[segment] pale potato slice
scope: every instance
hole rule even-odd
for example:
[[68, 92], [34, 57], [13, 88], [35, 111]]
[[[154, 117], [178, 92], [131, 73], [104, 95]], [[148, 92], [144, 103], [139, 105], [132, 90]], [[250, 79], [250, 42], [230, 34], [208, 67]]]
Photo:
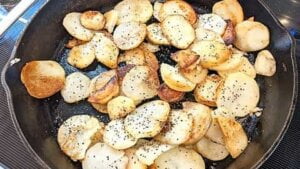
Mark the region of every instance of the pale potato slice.
[[160, 68], [160, 72], [163, 80], [168, 86], [169, 87], [174, 90], [183, 92], [187, 92], [191, 91], [195, 88], [196, 84], [190, 81], [180, 74], [180, 73], [177, 67], [174, 67], [170, 65], [163, 63]]
[[157, 73], [147, 66], [136, 66], [130, 70], [125, 76], [122, 82], [122, 92], [128, 97], [134, 100], [142, 100], [146, 99], [151, 98], [157, 95], [158, 90], [159, 86], [159, 81]]
[[147, 42], [143, 42], [139, 47], [142, 49], [147, 50], [154, 53], [159, 51], [160, 49], [159, 50], [159, 45], [156, 45], [152, 43]]
[[161, 84], [158, 90], [158, 95], [160, 99], [168, 102], [176, 102], [182, 100], [185, 94], [184, 92], [180, 92], [172, 89], [168, 87], [164, 82], [163, 84]]
[[218, 71], [227, 71], [232, 70], [240, 66], [243, 62], [243, 54], [241, 53], [233, 53], [228, 60], [216, 66], [210, 68], [210, 69]]
[[199, 41], [208, 41], [206, 40], [213, 41], [217, 41], [221, 43], [224, 43], [224, 41], [221, 36], [221, 35], [213, 31], [206, 29], [205, 29], [202, 27], [197, 27], [195, 30], [196, 36], [196, 40]]
[[246, 148], [248, 144], [248, 139], [246, 134], [241, 125], [234, 119], [222, 117], [218, 117], [217, 120], [224, 136], [224, 140], [226, 149], [228, 150], [230, 154], [233, 158], [237, 158]]
[[220, 127], [217, 121], [217, 119], [212, 116], [213, 117], [209, 128], [206, 133], [205, 136], [206, 137], [212, 141], [219, 144], [224, 145], [224, 141], [222, 132]]
[[163, 143], [170, 144], [178, 145], [183, 143], [188, 140], [191, 134], [193, 122], [193, 118], [191, 114], [187, 114], [185, 111], [181, 110], [172, 110], [169, 115], [168, 120], [165, 125], [163, 129], [159, 134], [154, 137], [154, 139], [159, 141]]
[[203, 69], [200, 65], [197, 65], [196, 68], [195, 68], [191, 70], [180, 69], [180, 73], [186, 78], [192, 82], [196, 84], [200, 83], [207, 77], [208, 71], [207, 69]]
[[260, 51], [257, 56], [256, 59], [254, 66], [257, 73], [258, 74], [266, 76], [273, 76], [275, 74], [276, 70], [276, 62], [272, 54], [267, 50], [262, 50], [264, 51]]
[[126, 167], [128, 163], [129, 158], [125, 155], [124, 151], [114, 149], [104, 143], [99, 142], [91, 147], [92, 148], [89, 148], [83, 161], [82, 162], [82, 168], [85, 169], [117, 169], [115, 168], [122, 169], [127, 169]]
[[193, 27], [192, 26], [183, 16], [179, 15], [170, 15], [165, 18], [161, 24], [162, 30], [163, 33], [172, 45], [180, 49], [184, 49], [188, 48], [190, 44], [194, 41], [195, 37], [195, 32]]
[[211, 114], [213, 118], [222, 117], [231, 118], [235, 118], [235, 114], [227, 109], [223, 107], [219, 107], [213, 111], [212, 112]]
[[234, 73], [228, 75], [224, 82], [220, 87], [218, 90], [217, 98], [216, 102], [218, 107], [223, 107], [227, 109], [229, 111], [233, 113], [238, 117], [242, 117], [252, 112], [256, 107], [259, 100], [259, 89], [258, 85], [254, 79], [250, 77], [243, 73]]
[[125, 150], [125, 154], [128, 158], [129, 161], [128, 162], [126, 169], [147, 169], [147, 165], [142, 163], [138, 158], [136, 154], [137, 149], [133, 147]]
[[155, 101], [148, 102], [136, 108], [136, 110], [130, 114], [125, 118], [125, 127], [128, 132], [133, 136], [136, 138], [140, 138], [153, 137], [158, 134], [161, 130], [163, 126], [163, 123], [167, 120], [170, 109], [170, 107], [168, 103], [164, 101], [159, 100], [155, 100]]
[[112, 33], [118, 21], [118, 12], [115, 10], [113, 9], [109, 11], [104, 14], [105, 20], [106, 21], [105, 25], [105, 29], [110, 33]]
[[80, 160], [84, 159], [86, 152], [90, 145], [97, 142], [101, 140], [104, 127], [104, 124], [93, 117], [88, 115], [76, 115], [69, 118], [65, 121], [63, 123], [59, 128], [58, 130], [57, 139], [59, 145], [62, 151], [67, 155], [74, 161]]
[[91, 64], [92, 64], [96, 56], [95, 55], [95, 49], [92, 43], [87, 43], [77, 46], [73, 47], [70, 51], [68, 55], [67, 62], [71, 65], [80, 69], [86, 68], [87, 67]]
[[241, 6], [237, 0], [223, 0], [214, 4], [214, 5], [212, 9], [213, 13], [214, 13], [220, 16], [225, 20], [229, 20], [230, 19], [233, 23], [235, 25], [243, 21], [244, 19], [244, 15], [243, 10]]
[[137, 139], [130, 134], [130, 133], [125, 130], [124, 120], [122, 119], [117, 119], [109, 122], [105, 127], [105, 129], [103, 133], [103, 141], [110, 146], [116, 149], [125, 149], [131, 147], [136, 144], [137, 140]]
[[233, 73], [235, 73], [240, 72], [245, 74], [252, 78], [255, 78], [256, 76], [256, 71], [254, 67], [249, 61], [246, 57], [243, 57], [241, 58], [242, 60], [239, 66], [236, 67], [236, 68], [223, 71], [218, 71], [218, 74], [222, 77], [224, 78]]
[[118, 63], [125, 62], [126, 64], [139, 65], [145, 65], [146, 62], [145, 59], [144, 51], [140, 48], [135, 48], [133, 49], [127, 50], [119, 56], [118, 61]]
[[70, 103], [74, 103], [84, 99], [88, 97], [89, 96], [89, 92], [90, 80], [87, 76], [80, 72], [76, 72], [67, 76], [66, 79], [65, 84], [62, 90], [61, 89], [61, 94], [65, 102]]
[[83, 13], [82, 14], [80, 18], [81, 25], [88, 29], [95, 30], [101, 30], [105, 25], [105, 19], [102, 13], [98, 11], [86, 11]]
[[89, 41], [93, 38], [94, 34], [93, 31], [90, 30], [82, 26], [80, 21], [81, 13], [75, 12], [71, 12], [73, 13], [69, 13], [64, 17], [63, 21], [63, 25], [65, 29], [66, 29], [68, 33], [77, 39], [85, 41]]
[[131, 112], [135, 110], [135, 107], [134, 100], [131, 99], [127, 97], [123, 96], [119, 96], [114, 98], [107, 103], [107, 108], [108, 114], [111, 120], [112, 119], [116, 119], [124, 117]]
[[107, 104], [103, 104], [91, 103], [92, 107], [98, 111], [102, 113], [107, 114], [108, 112], [107, 108]]
[[180, 50], [172, 54], [171, 55], [171, 59], [177, 62], [179, 67], [185, 69], [187, 68], [198, 61], [199, 57], [196, 53], [191, 51], [192, 50], [187, 49], [185, 50]]
[[197, 102], [210, 106], [216, 106], [217, 92], [217, 90], [220, 84], [222, 79], [217, 75], [213, 74], [208, 76], [207, 76], [205, 80], [201, 83], [197, 85], [194, 91], [195, 98]]
[[160, 155], [155, 161], [151, 169], [205, 169], [205, 163], [202, 157], [196, 151], [189, 149], [188, 149], [181, 147], [176, 147]]
[[218, 65], [225, 62], [225, 61], [229, 59], [232, 54], [232, 51], [223, 43], [222, 43], [215, 41], [198, 41], [194, 43], [193, 43], [190, 48], [191, 50], [200, 56], [200, 64], [205, 68], [210, 68]]
[[180, 0], [171, 0], [166, 2], [165, 2], [160, 9], [158, 17], [159, 18], [161, 22], [162, 21], [171, 15], [180, 15], [182, 16], [192, 24], [196, 23], [197, 19], [197, 15], [193, 8], [192, 9], [191, 5], [184, 1]]
[[106, 34], [101, 32], [100, 33], [96, 33], [91, 42], [94, 46], [95, 50], [95, 56], [97, 60], [106, 66], [110, 68], [116, 68], [117, 66], [119, 51], [118, 47], [116, 45], [110, 37], [106, 36]]
[[153, 164], [155, 159], [160, 155], [165, 152], [175, 147], [175, 145], [164, 144], [153, 140], [150, 141], [142, 145], [137, 149], [136, 154], [137, 158], [144, 164], [149, 165]]
[[161, 3], [157, 1], [155, 1], [153, 7], [153, 14], [154, 18], [158, 20], [158, 21], [162, 21], [161, 20], [159, 16], [160, 11], [162, 6], [163, 6], [163, 3]]
[[190, 102], [185, 102], [181, 105], [183, 105], [183, 109], [184, 111], [192, 116], [193, 120], [192, 128], [191, 133], [188, 140], [184, 142], [184, 144], [189, 145], [194, 144], [197, 142], [204, 136], [208, 129], [211, 123], [211, 109], [208, 107], [204, 105], [198, 103]]
[[123, 50], [127, 50], [132, 49], [140, 45], [144, 40], [146, 36], [146, 25], [144, 24], [132, 21], [133, 22], [127, 22], [123, 23], [116, 27], [113, 36], [114, 41], [119, 48]]
[[203, 14], [199, 16], [198, 20], [197, 27], [201, 27], [205, 29], [210, 30], [219, 34], [219, 35], [223, 35], [223, 34], [225, 31], [227, 23], [219, 16], [215, 14], [211, 13], [207, 14]]
[[159, 23], [153, 23], [147, 26], [147, 39], [151, 42], [158, 45], [170, 45], [170, 43], [167, 38], [163, 35], [162, 29]]
[[229, 153], [224, 145], [219, 144], [212, 141], [204, 137], [196, 144], [197, 150], [202, 156], [208, 159], [213, 161], [217, 161], [225, 159], [229, 154]]

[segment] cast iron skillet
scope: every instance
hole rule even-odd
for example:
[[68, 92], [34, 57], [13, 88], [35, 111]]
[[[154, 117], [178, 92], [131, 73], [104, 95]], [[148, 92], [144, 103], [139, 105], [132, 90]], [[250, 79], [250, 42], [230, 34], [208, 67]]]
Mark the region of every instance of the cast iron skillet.
[[[64, 103], [59, 94], [47, 99], [39, 100], [33, 98], [28, 95], [20, 80], [20, 72], [23, 65], [27, 62], [33, 60], [39, 60], [52, 59], [56, 60], [62, 64], [68, 74], [77, 70], [67, 64], [65, 59], [68, 50], [64, 49], [64, 44], [68, 38], [68, 34], [64, 29], [62, 25], [62, 19], [67, 13], [75, 11], [84, 11], [90, 9], [100, 10], [104, 12], [112, 8], [119, 0], [70, 0], [66, 1], [56, 0], [51, 0], [41, 9], [31, 22], [16, 46], [11, 58], [21, 58], [20, 62], [11, 66], [7, 64], [3, 71], [4, 85], [7, 92], [10, 109], [15, 125], [20, 135], [23, 139], [24, 144], [43, 168], [66, 169], [70, 169], [81, 168], [79, 163], [70, 162], [71, 160], [61, 152], [56, 141], [56, 136], [57, 128], [64, 120], [73, 115], [78, 114], [90, 114], [95, 116], [106, 123], [109, 119], [104, 115], [95, 111], [90, 105], [83, 101], [77, 104], [70, 104]], [[207, 164], [207, 168], [257, 168], [267, 159], [277, 146], [289, 125], [295, 107], [297, 92], [297, 72], [295, 54], [295, 46], [292, 38], [261, 0], [252, 0], [250, 1], [241, 1], [246, 17], [255, 16], [255, 20], [261, 21], [271, 29], [271, 42], [268, 48], [275, 56], [277, 61], [277, 71], [275, 75], [269, 78], [257, 77], [261, 90], [261, 97], [259, 105], [264, 108], [263, 115], [259, 118], [255, 116], [250, 116], [240, 119], [249, 137], [252, 141], [244, 153], [234, 161], [229, 157], [222, 161], [215, 163], [206, 160]], [[209, 12], [214, 2], [206, 0], [196, 0], [191, 2], [198, 13]], [[90, 77], [94, 77], [101, 72], [106, 70], [104, 66], [96, 63], [82, 71]], [[168, 55], [173, 49], [165, 48], [156, 56]], [[165, 62], [172, 62], [167, 59], [160, 61]], [[248, 57], [253, 60], [253, 54]]]

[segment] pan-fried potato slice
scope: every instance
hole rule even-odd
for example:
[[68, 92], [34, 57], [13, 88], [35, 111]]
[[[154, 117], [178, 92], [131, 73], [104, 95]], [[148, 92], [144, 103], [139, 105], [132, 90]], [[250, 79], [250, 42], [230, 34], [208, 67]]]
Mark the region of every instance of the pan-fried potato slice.
[[168, 121], [166, 123], [163, 129], [159, 134], [154, 137], [154, 139], [167, 144], [173, 144], [178, 145], [183, 143], [188, 140], [192, 130], [193, 120], [193, 119], [192, 115], [186, 113], [185, 111], [181, 110], [172, 110], [169, 115]]
[[104, 15], [106, 23], [105, 24], [105, 29], [110, 33], [112, 33], [114, 29], [115, 25], [116, 26], [118, 19], [118, 13], [117, 11], [113, 9], [114, 10], [111, 10], [105, 13]]
[[154, 164], [153, 164], [151, 169], [205, 169], [205, 164], [203, 158], [196, 151], [189, 149], [188, 149], [181, 147], [176, 147], [162, 154], [156, 159]]
[[160, 49], [159, 50], [159, 45], [157, 45], [147, 42], [148, 43], [144, 42], [139, 46], [139, 47], [144, 50], [147, 50], [154, 53], [159, 51]]
[[117, 66], [119, 51], [118, 47], [116, 45], [112, 40], [111, 38], [105, 35], [105, 33], [96, 33], [92, 40], [95, 50], [95, 55], [97, 60], [106, 66], [110, 68], [116, 68]]
[[213, 31], [219, 34], [219, 35], [223, 35], [224, 32], [226, 28], [227, 23], [219, 16], [215, 14], [211, 13], [207, 14], [203, 14], [199, 16], [198, 21], [198, 25], [196, 26], [209, 30]]
[[146, 49], [143, 49], [144, 53], [145, 61], [145, 65], [149, 66], [153, 71], [157, 72], [157, 71], [159, 68], [159, 63], [158, 59], [157, 59], [155, 54]]
[[245, 74], [252, 78], [255, 78], [256, 76], [256, 71], [254, 67], [249, 61], [246, 57], [242, 57], [242, 61], [241, 61], [240, 65], [233, 69], [231, 69], [224, 71], [218, 71], [218, 74], [222, 77], [224, 78], [233, 73], [235, 73], [240, 72]]
[[218, 90], [217, 98], [216, 102], [218, 107], [223, 107], [233, 113], [238, 117], [242, 117], [250, 113], [255, 109], [257, 104], [259, 100], [259, 88], [255, 80], [252, 78], [243, 73], [235, 73], [228, 75], [228, 76]]
[[235, 26], [236, 38], [236, 40], [234, 44], [237, 48], [243, 51], [248, 52], [258, 51], [268, 46], [270, 41], [270, 33], [268, 28], [263, 24], [259, 22], [255, 21], [251, 21], [247, 20], [240, 23]]
[[121, 85], [124, 78], [127, 73], [134, 67], [136, 66], [132, 64], [127, 64], [124, 66], [118, 67], [117, 69], [117, 73], [119, 84]]
[[116, 150], [104, 143], [98, 143], [89, 148], [88, 150], [85, 158], [82, 162], [82, 168], [85, 169], [117, 169], [115, 168], [122, 169], [127, 169], [126, 167], [129, 159], [125, 155], [124, 151], [118, 150]]
[[60, 147], [63, 152], [67, 155], [74, 161], [80, 160], [84, 159], [86, 152], [90, 145], [99, 141], [102, 137], [102, 133], [104, 128], [104, 124], [100, 122], [95, 118], [91, 116], [87, 115], [76, 115], [69, 118], [59, 127], [57, 136], [57, 140]]
[[144, 40], [146, 36], [146, 26], [147, 25], [136, 22], [131, 21], [133, 22], [127, 22], [123, 23], [116, 27], [113, 36], [114, 41], [119, 48], [123, 50], [127, 50], [132, 49], [140, 45]]
[[103, 104], [91, 103], [92, 107], [98, 111], [102, 113], [107, 114], [108, 112], [107, 108], [107, 104]]
[[65, 102], [70, 103], [74, 103], [84, 99], [88, 97], [89, 96], [89, 92], [90, 80], [87, 76], [80, 72], [76, 72], [67, 76], [66, 79], [64, 88], [61, 90], [61, 94]]
[[192, 82], [196, 84], [200, 83], [207, 77], [208, 71], [207, 69], [203, 69], [200, 65], [197, 65], [196, 68], [195, 68], [191, 70], [180, 69], [180, 73], [186, 78]]
[[224, 145], [224, 140], [222, 132], [220, 127], [218, 123], [216, 117], [215, 119], [213, 115], [212, 114], [212, 118], [213, 116], [210, 126], [205, 135], [205, 137], [206, 137], [212, 141], [219, 144]]
[[256, 59], [255, 64], [254, 66], [257, 73], [258, 74], [266, 76], [273, 76], [275, 74], [276, 70], [276, 62], [272, 54], [268, 50], [264, 50], [259, 52]]
[[227, 20], [227, 22], [226, 20], [227, 24], [224, 34], [223, 33], [222, 37], [226, 45], [232, 45], [234, 42], [236, 38], [236, 34], [235, 31], [234, 26], [231, 20]]
[[195, 88], [196, 84], [190, 81], [180, 74], [180, 73], [177, 67], [174, 67], [170, 65], [163, 63], [160, 68], [160, 72], [163, 80], [168, 86], [169, 87], [174, 90], [183, 92], [187, 92], [191, 91]]
[[86, 11], [83, 13], [82, 14], [80, 18], [81, 25], [88, 29], [95, 30], [101, 30], [105, 25], [105, 19], [102, 13], [98, 11]]
[[151, 98], [157, 95], [159, 86], [159, 81], [157, 73], [147, 66], [136, 66], [130, 70], [125, 76], [122, 82], [122, 92], [128, 97], [134, 100], [142, 100], [146, 99]]
[[190, 44], [194, 41], [195, 37], [195, 32], [193, 27], [192, 26], [183, 16], [179, 15], [170, 15], [165, 18], [161, 24], [162, 30], [163, 33], [172, 45], [180, 49], [184, 49], [188, 48]]
[[127, 97], [123, 96], [119, 96], [115, 98], [114, 98], [107, 103], [107, 109], [110, 119], [115, 119], [124, 117], [131, 112], [135, 110], [135, 105], [133, 100]]
[[163, 3], [161, 3], [157, 1], [155, 1], [153, 7], [153, 14], [154, 18], [158, 20], [158, 21], [162, 21], [161, 20], [159, 16], [160, 11], [162, 6], [163, 6]]
[[214, 74], [207, 76], [205, 80], [201, 83], [197, 85], [194, 91], [195, 98], [197, 102], [210, 106], [216, 106], [217, 92], [217, 91], [222, 79], [217, 75]]
[[210, 68], [218, 65], [225, 62], [225, 61], [229, 59], [232, 53], [230, 49], [224, 44], [216, 41], [200, 41], [193, 43], [190, 48], [191, 50], [200, 56], [200, 64], [205, 68]]
[[116, 149], [125, 149], [133, 146], [137, 141], [137, 139], [130, 134], [130, 133], [125, 130], [124, 120], [122, 119], [116, 119], [118, 120], [113, 120], [108, 123], [105, 127], [105, 129], [103, 133], [103, 141], [107, 144]]
[[133, 147], [128, 149], [127, 150], [126, 148], [125, 153], [129, 160], [127, 166], [127, 168], [125, 169], [147, 169], [147, 165], [143, 164], [138, 158], [136, 154], [136, 151], [137, 149]]
[[145, 59], [144, 51], [142, 49], [138, 48], [134, 48], [134, 49], [127, 50], [119, 56], [118, 61], [118, 63], [125, 62], [126, 64], [137, 65], [145, 65], [146, 62]]
[[159, 23], [153, 23], [147, 26], [147, 39], [151, 42], [158, 45], [170, 45], [170, 43], [167, 38], [163, 35], [162, 29]]
[[197, 150], [202, 156], [208, 159], [213, 161], [217, 161], [225, 159], [229, 154], [229, 153], [224, 145], [219, 144], [212, 141], [204, 137], [196, 144]]
[[224, 136], [225, 147], [226, 147], [230, 154], [233, 158], [237, 158], [246, 148], [248, 144], [248, 139], [246, 134], [241, 125], [234, 119], [222, 117], [218, 117], [217, 120]]
[[179, 101], [183, 98], [185, 94], [184, 92], [180, 92], [172, 89], [168, 87], [164, 82], [163, 84], [161, 84], [158, 90], [158, 95], [160, 99], [168, 102], [175, 102]]
[[153, 164], [155, 159], [160, 155], [165, 152], [175, 147], [174, 145], [165, 144], [152, 140], [142, 145], [137, 149], [136, 154], [136, 155], [140, 161], [144, 164], [149, 165]]
[[213, 111], [212, 112], [211, 114], [213, 118], [222, 117], [231, 118], [235, 118], [235, 114], [232, 112], [231, 112], [227, 109], [223, 107], [219, 107]]
[[164, 101], [159, 100], [155, 100], [155, 101], [148, 102], [136, 108], [136, 110], [130, 114], [125, 118], [125, 127], [128, 132], [133, 136], [136, 138], [140, 138], [153, 137], [158, 134], [161, 130], [163, 126], [163, 123], [167, 120], [170, 109], [170, 107], [168, 103]]
[[228, 60], [223, 63], [222, 63], [218, 65], [210, 68], [210, 69], [218, 71], [228, 71], [233, 70], [238, 67], [243, 63], [243, 54], [241, 53], [233, 53]]
[[81, 25], [80, 21], [81, 13], [75, 12], [73, 12], [66, 15], [63, 20], [63, 25], [65, 29], [66, 29], [68, 33], [77, 39], [85, 41], [89, 41], [93, 38], [94, 34], [92, 30], [87, 29]]
[[187, 49], [185, 50], [180, 50], [172, 54], [171, 55], [172, 60], [176, 61], [177, 62], [179, 67], [184, 69], [187, 68], [196, 62], [199, 58], [199, 57], [196, 53], [191, 51], [192, 50]]
[[211, 121], [211, 109], [208, 107], [204, 105], [198, 103], [190, 102], [185, 102], [181, 105], [183, 105], [183, 109], [186, 113], [191, 115], [193, 119], [193, 121], [191, 133], [188, 140], [183, 143], [187, 145], [194, 144], [200, 140], [205, 134], [207, 131], [210, 125]]
[[159, 12], [159, 19], [162, 21], [171, 15], [180, 15], [182, 16], [192, 24], [196, 23], [197, 19], [197, 15], [193, 9], [187, 2], [180, 0], [172, 0], [165, 2], [162, 6]]
[[196, 36], [196, 40], [199, 41], [204, 41], [202, 40], [207, 41], [207, 40], [212, 41], [217, 41], [221, 43], [224, 43], [224, 41], [221, 36], [221, 35], [213, 31], [206, 29], [205, 29], [202, 27], [197, 27], [195, 30]]
[[214, 13], [220, 16], [225, 20], [229, 20], [230, 19], [233, 23], [235, 25], [243, 21], [244, 19], [244, 15], [243, 10], [241, 6], [237, 0], [223, 0], [216, 3], [215, 3], [212, 9], [213, 13]]
[[91, 64], [92, 64], [96, 56], [95, 55], [95, 49], [92, 43], [87, 43], [77, 46], [73, 47], [70, 51], [68, 55], [67, 62], [71, 65], [78, 68], [82, 69], [87, 67]]
[[65, 43], [65, 47], [69, 48], [73, 48], [73, 47], [81, 45], [86, 43], [86, 41], [84, 41], [74, 38], [70, 39], [67, 43], [66, 45]]

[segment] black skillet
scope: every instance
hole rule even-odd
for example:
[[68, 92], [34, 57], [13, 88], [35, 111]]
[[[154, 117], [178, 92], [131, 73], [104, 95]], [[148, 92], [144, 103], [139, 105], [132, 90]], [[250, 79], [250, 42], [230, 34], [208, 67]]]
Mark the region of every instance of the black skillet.
[[[4, 85], [8, 96], [10, 112], [21, 137], [23, 138], [24, 144], [36, 158], [35, 159], [41, 164], [41, 168], [66, 169], [70, 169], [81, 168], [79, 163], [74, 163], [60, 151], [56, 141], [56, 136], [57, 128], [64, 120], [73, 115], [78, 114], [90, 114], [96, 116], [101, 120], [107, 122], [108, 118], [104, 115], [95, 111], [91, 106], [84, 101], [77, 104], [70, 104], [64, 103], [59, 93], [49, 99], [38, 100], [33, 98], [28, 95], [20, 80], [20, 72], [23, 65], [27, 62], [33, 60], [40, 60], [51, 59], [56, 60], [62, 64], [68, 74], [78, 70], [68, 65], [65, 60], [68, 50], [64, 49], [64, 44], [69, 37], [62, 25], [62, 19], [67, 13], [75, 11], [84, 11], [90, 9], [100, 10], [104, 12], [112, 8], [119, 0], [51, 0], [41, 9], [31, 22], [16, 46], [11, 58], [21, 58], [20, 62], [11, 66], [7, 64], [3, 71]], [[261, 97], [259, 105], [265, 109], [261, 117], [249, 116], [239, 120], [243, 125], [249, 137], [252, 141], [244, 153], [238, 158], [234, 160], [229, 157], [222, 161], [213, 163], [206, 160], [207, 168], [234, 168], [241, 169], [258, 168], [270, 155], [274, 150], [280, 141], [289, 125], [295, 106], [297, 94], [297, 71], [295, 55], [295, 45], [293, 40], [262, 0], [243, 0], [241, 2], [246, 17], [255, 16], [255, 20], [260, 21], [269, 27], [271, 34], [271, 42], [268, 48], [276, 57], [277, 65], [277, 73], [272, 77], [257, 77], [261, 91]], [[190, 2], [194, 7], [198, 13], [209, 12], [214, 2], [207, 0], [191, 0]], [[82, 71], [90, 77], [94, 77], [101, 72], [107, 69], [102, 65], [95, 63], [93, 65]], [[156, 53], [159, 58], [169, 55], [174, 49], [170, 48], [163, 48], [162, 52]], [[168, 59], [160, 59], [161, 62], [172, 62]], [[251, 54], [249, 60], [254, 59], [255, 54]], [[176, 107], [179, 105], [172, 105]]]

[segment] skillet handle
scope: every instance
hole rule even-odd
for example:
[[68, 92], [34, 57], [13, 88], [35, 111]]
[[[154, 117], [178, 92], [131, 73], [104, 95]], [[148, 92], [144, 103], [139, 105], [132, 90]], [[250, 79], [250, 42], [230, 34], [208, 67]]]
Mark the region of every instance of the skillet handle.
[[8, 15], [4, 17], [4, 18], [0, 23], [0, 35], [1, 37], [3, 33], [17, 20], [18, 20], [21, 15], [36, 1], [34, 0], [21, 0], [8, 14]]

